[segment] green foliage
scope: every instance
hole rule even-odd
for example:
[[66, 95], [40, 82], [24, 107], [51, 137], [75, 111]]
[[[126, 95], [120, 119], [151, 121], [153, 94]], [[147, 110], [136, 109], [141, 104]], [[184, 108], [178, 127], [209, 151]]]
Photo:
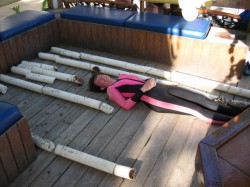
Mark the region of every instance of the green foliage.
[[43, 0], [42, 5], [42, 9], [43, 11], [47, 9], [45, 8], [48, 8], [48, 0]]
[[16, 14], [20, 12], [20, 6], [18, 5], [16, 6], [15, 6], [11, 9], [16, 12]]

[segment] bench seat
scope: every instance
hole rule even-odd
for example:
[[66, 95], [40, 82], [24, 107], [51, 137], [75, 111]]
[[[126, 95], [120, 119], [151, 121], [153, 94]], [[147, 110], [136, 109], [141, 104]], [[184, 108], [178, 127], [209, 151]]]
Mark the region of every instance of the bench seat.
[[21, 118], [21, 115], [19, 109], [15, 105], [5, 102], [0, 102], [0, 136], [3, 133], [14, 124]]
[[1, 174], [0, 181], [1, 186], [6, 187], [10, 185], [13, 180], [23, 171], [27, 168], [30, 163], [36, 158], [36, 153], [34, 144], [26, 117], [21, 116], [20, 112], [17, 106], [6, 102], [1, 101], [0, 104], [0, 176]]
[[90, 6], [77, 6], [75, 7], [65, 11], [61, 12], [60, 15], [62, 19], [66, 19], [80, 21], [95, 23], [100, 24], [101, 24], [124, 27], [125, 23], [125, 21], [131, 17], [136, 14], [136, 11], [123, 10], [112, 8], [105, 8]]
[[31, 29], [50, 21], [55, 19], [55, 17], [54, 13], [47, 12], [45, 11], [27, 10], [20, 12], [20, 13], [9, 16], [0, 20], [0, 42], [8, 39], [17, 35], [25, 32]]
[[125, 27], [137, 29], [150, 31], [168, 34], [173, 35], [181, 36], [198, 39], [205, 39], [209, 31], [211, 25], [209, 21], [200, 19], [197, 19], [191, 22], [186, 21], [184, 18], [177, 16], [171, 16], [145, 12], [146, 13], [139, 13], [135, 15], [125, 22]]

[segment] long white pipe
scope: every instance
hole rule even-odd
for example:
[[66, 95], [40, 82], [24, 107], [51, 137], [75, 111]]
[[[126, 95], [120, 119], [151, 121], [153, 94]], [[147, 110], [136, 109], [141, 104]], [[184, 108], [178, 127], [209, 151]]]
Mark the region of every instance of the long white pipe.
[[26, 61], [25, 60], [21, 61], [21, 65], [22, 64], [29, 66], [36, 67], [49, 70], [53, 71], [57, 71], [59, 69], [55, 66], [49, 65], [41, 63], [34, 62], [30, 61]]
[[0, 92], [4, 94], [6, 93], [8, 88], [7, 87], [7, 86], [0, 84]]
[[129, 70], [136, 71], [147, 74], [153, 75], [164, 78], [169, 79], [170, 79], [171, 72], [166, 71], [151, 67], [140, 65], [134, 64], [119, 60], [112, 59], [105, 57], [89, 54], [81, 52], [75, 52], [68, 50], [55, 47], [51, 47], [51, 52], [69, 57], [70, 57], [78, 59], [82, 59], [95, 62], [104, 64], [112, 66], [118, 67]]
[[49, 152], [53, 152], [58, 155], [63, 157], [77, 162], [94, 168], [114, 175], [131, 180], [135, 178], [136, 170], [132, 168], [114, 163], [98, 157], [73, 149], [69, 147], [65, 146], [59, 144], [55, 146], [55, 145], [52, 141], [42, 138], [37, 135], [33, 133], [32, 132], [32, 137], [35, 144], [37, 146], [40, 148]]
[[56, 89], [45, 86], [43, 86], [19, 79], [11, 77], [6, 75], [0, 74], [0, 81], [4, 82], [20, 87], [33, 91], [40, 93], [41, 93], [52, 96], [58, 98], [73, 102], [79, 104], [80, 104], [93, 108], [100, 110], [108, 114], [112, 113], [114, 109], [113, 107], [103, 102], [89, 98], [71, 93]]
[[73, 149], [69, 147], [58, 144], [56, 147], [55, 151], [55, 155], [56, 154], [69, 159], [85, 165], [89, 166], [108, 173], [124, 178], [129, 179], [131, 180], [135, 178], [135, 174], [136, 170], [133, 168], [132, 168], [114, 163], [101, 158], [96, 157], [86, 153]]
[[57, 71], [53, 71], [49, 70], [36, 67], [29, 66], [25, 64], [19, 64], [18, 67], [29, 70], [33, 73], [34, 73], [50, 76], [55, 77], [57, 79], [69, 82], [73, 82], [79, 84], [83, 84], [83, 82], [84, 82], [82, 77], [75, 75], [68, 74], [59, 72]]
[[55, 79], [55, 77], [48, 76], [34, 73], [31, 72], [31, 70], [26, 69], [14, 66], [11, 67], [11, 72], [21, 75], [25, 76], [26, 78], [27, 79], [41, 82], [50, 84], [54, 84], [53, 83]]
[[[92, 71], [93, 67], [95, 67], [96, 65], [90, 63], [79, 61], [76, 60], [63, 58], [58, 55], [51, 54], [47, 53], [43, 53], [41, 52], [38, 54], [39, 58], [40, 58], [53, 61], [57, 63], [63, 64], [65, 65], [79, 68]], [[140, 78], [142, 79], [146, 79], [150, 78], [150, 77], [134, 73], [130, 72], [122, 71], [123, 70], [118, 70], [102, 66], [98, 66], [99, 67], [100, 67], [102, 73], [107, 74], [114, 76], [118, 76], [122, 74], [128, 74], [135, 75]], [[172, 85], [176, 85], [177, 84], [169, 81], [158, 79], [156, 79], [156, 82], [162, 84]]]
[[33, 141], [34, 141], [35, 145], [42, 149], [47, 151], [49, 152], [53, 152], [55, 149], [55, 145], [52, 141], [42, 138], [36, 134], [32, 133], [31, 133]]
[[158, 76], [164, 78], [165, 78], [178, 83], [185, 86], [194, 87], [194, 85], [196, 85], [195, 89], [199, 89], [199, 86], [226, 92], [232, 94], [248, 98], [250, 98], [250, 92], [249, 90], [233, 86], [215, 81], [210, 80], [190, 75], [189, 75], [174, 71], [172, 72], [165, 71], [154, 68], [149, 67], [145, 68], [145, 66], [137, 65], [133, 65], [133, 64], [122, 61], [111, 59], [104, 57], [82, 53], [72, 52], [72, 51], [54, 47], [52, 47], [51, 50], [52, 52], [56, 53], [70, 57], [77, 58], [82, 58], [88, 60], [94, 61], [99, 63], [103, 63], [109, 65], [140, 72]]

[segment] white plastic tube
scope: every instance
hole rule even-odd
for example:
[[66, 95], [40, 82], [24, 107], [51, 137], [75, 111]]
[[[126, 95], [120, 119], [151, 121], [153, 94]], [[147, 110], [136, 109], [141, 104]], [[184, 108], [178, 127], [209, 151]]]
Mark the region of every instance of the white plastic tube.
[[40, 148], [49, 152], [53, 152], [58, 155], [71, 160], [100, 170], [120, 177], [132, 180], [133, 178], [134, 180], [136, 173], [136, 169], [132, 168], [114, 163], [101, 158], [96, 157], [91, 155], [66, 146], [61, 145], [59, 144], [55, 146], [55, 144], [51, 141], [43, 138], [31, 132], [33, 140], [36, 146]]
[[20, 87], [33, 91], [40, 93], [41, 93], [52, 96], [58, 98], [73, 102], [79, 104], [80, 104], [93, 108], [100, 110], [108, 114], [112, 113], [114, 109], [113, 107], [103, 102], [89, 98], [75, 94], [56, 89], [32, 83], [19, 79], [11, 77], [6, 75], [0, 74], [0, 81], [4, 82]]
[[50, 65], [34, 62], [30, 61], [26, 61], [24, 60], [20, 62], [22, 63], [20, 64], [23, 64], [29, 66], [36, 67], [49, 70], [53, 71], [57, 71], [59, 69], [55, 66]]
[[[145, 66], [135, 65], [131, 65], [131, 63], [127, 63], [122, 61], [111, 59], [94, 55], [87, 54], [83, 53], [80, 53], [80, 55], [76, 52], [74, 52], [60, 48], [52, 47], [51, 50], [52, 52], [56, 53], [70, 57], [77, 58], [82, 58], [96, 62], [123, 68], [150, 74], [165, 78], [178, 83], [178, 84], [187, 86], [192, 88], [201, 89], [201, 88], [195, 86], [199, 85], [203, 87], [206, 87], [210, 89], [214, 89], [236, 95], [248, 98], [250, 98], [250, 92], [249, 90], [233, 86], [215, 81], [210, 80], [190, 75], [185, 74], [178, 72], [174, 72], [176, 71], [171, 72], [160, 70], [153, 68], [148, 67], [148, 71], [145, 71]], [[59, 56], [54, 59], [59, 58], [61, 58]], [[107, 71], [102, 73], [107, 73], [108, 75]]]
[[0, 84], [0, 92], [4, 94], [6, 93], [8, 88], [7, 87], [7, 86]]
[[41, 82], [50, 84], [54, 84], [53, 83], [55, 79], [55, 77], [48, 76], [35, 73], [27, 73], [26, 75], [26, 79], [28, 79]]
[[27, 79], [41, 82], [50, 84], [54, 84], [53, 83], [55, 79], [55, 77], [48, 76], [34, 73], [31, 72], [31, 70], [26, 69], [18, 67], [12, 66], [11, 68], [11, 72], [21, 75], [25, 76], [26, 78]]
[[194, 85], [198, 85], [207, 87], [226, 92], [232, 94], [248, 98], [250, 98], [250, 90], [245, 89], [237, 87], [222, 83], [206, 79], [197, 77], [190, 75], [185, 74], [177, 72], [172, 72], [171, 75], [171, 80], [175, 81], [187, 86], [191, 87]]
[[19, 64], [18, 67], [19, 67], [30, 70], [32, 73], [36, 73], [49, 76], [55, 77], [55, 78], [63, 81], [72, 82], [79, 84], [83, 84], [84, 81], [82, 77], [75, 75], [68, 74], [66, 73], [62, 73], [57, 71], [53, 71], [49, 70], [36, 67], [28, 66], [23, 64]]
[[52, 47], [51, 50], [54, 54], [55, 53], [62, 55], [79, 59], [82, 59], [95, 62], [104, 64], [112, 66], [118, 67], [129, 70], [136, 71], [147, 74], [153, 75], [164, 78], [169, 79], [170, 77], [170, 72], [147, 66], [140, 65], [134, 64], [119, 60], [112, 59], [105, 57], [83, 53], [84, 52], [79, 53], [68, 50], [55, 47]]
[[49, 70], [36, 67], [28, 66], [25, 64], [19, 64], [18, 67], [29, 70], [33, 73], [34, 73], [50, 76], [55, 77], [57, 79], [69, 82], [73, 82], [79, 84], [83, 84], [83, 82], [84, 82], [82, 77], [75, 75], [68, 74], [59, 72], [57, 71], [53, 71]]
[[14, 85], [18, 87], [21, 87], [29, 90], [34, 91], [38, 93], [42, 93], [43, 86], [36, 84], [30, 82], [15, 78], [2, 74], [0, 74], [0, 81], [10, 84]]
[[124, 178], [129, 179], [131, 180], [135, 178], [136, 169], [132, 168], [114, 163], [101, 158], [96, 157], [86, 153], [73, 149], [69, 147], [58, 144], [54, 152], [56, 154], [69, 159], [85, 165], [89, 166], [108, 173]]
[[[96, 65], [89, 63], [75, 60], [71, 59], [63, 58], [58, 55], [51, 54], [39, 52], [41, 53], [38, 54], [39, 58], [40, 58], [53, 61], [57, 63], [59, 63], [65, 65], [79, 68], [92, 71], [93, 69]], [[118, 76], [122, 74], [129, 74], [134, 75], [142, 79], [146, 79], [150, 78], [150, 77], [134, 73], [115, 69], [102, 66], [98, 66], [101, 70], [102, 73], [114, 76]], [[156, 79], [156, 82], [161, 84], [170, 85], [175, 85], [177, 84], [169, 81], [158, 79]]]
[[32, 137], [33, 140], [36, 146], [40, 148], [49, 152], [53, 152], [55, 149], [55, 145], [52, 141], [42, 138], [37, 135], [33, 133], [31, 133]]
[[70, 101], [75, 103], [80, 104], [93, 108], [98, 109], [108, 114], [112, 113], [114, 109], [114, 108], [107, 104], [103, 102], [89, 98], [82, 96], [74, 94], [60, 90], [52, 88], [46, 87], [46, 85], [43, 89], [43, 93], [47, 95], [49, 95], [58, 98]]

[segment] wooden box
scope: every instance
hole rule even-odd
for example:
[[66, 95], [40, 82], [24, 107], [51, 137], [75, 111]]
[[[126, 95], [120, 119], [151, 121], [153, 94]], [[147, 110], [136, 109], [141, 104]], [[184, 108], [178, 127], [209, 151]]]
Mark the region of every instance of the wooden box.
[[26, 117], [22, 117], [17, 123], [12, 126], [4, 133], [0, 136], [0, 186], [8, 186], [18, 175], [20, 173], [34, 160], [36, 156], [35, 152], [35, 148], [30, 131]]
[[209, 135], [200, 142], [197, 153], [196, 162], [196, 170], [198, 177], [199, 186], [227, 187], [235, 186], [246, 187], [250, 187], [250, 117], [250, 108], [244, 111], [244, 112], [237, 116]]

